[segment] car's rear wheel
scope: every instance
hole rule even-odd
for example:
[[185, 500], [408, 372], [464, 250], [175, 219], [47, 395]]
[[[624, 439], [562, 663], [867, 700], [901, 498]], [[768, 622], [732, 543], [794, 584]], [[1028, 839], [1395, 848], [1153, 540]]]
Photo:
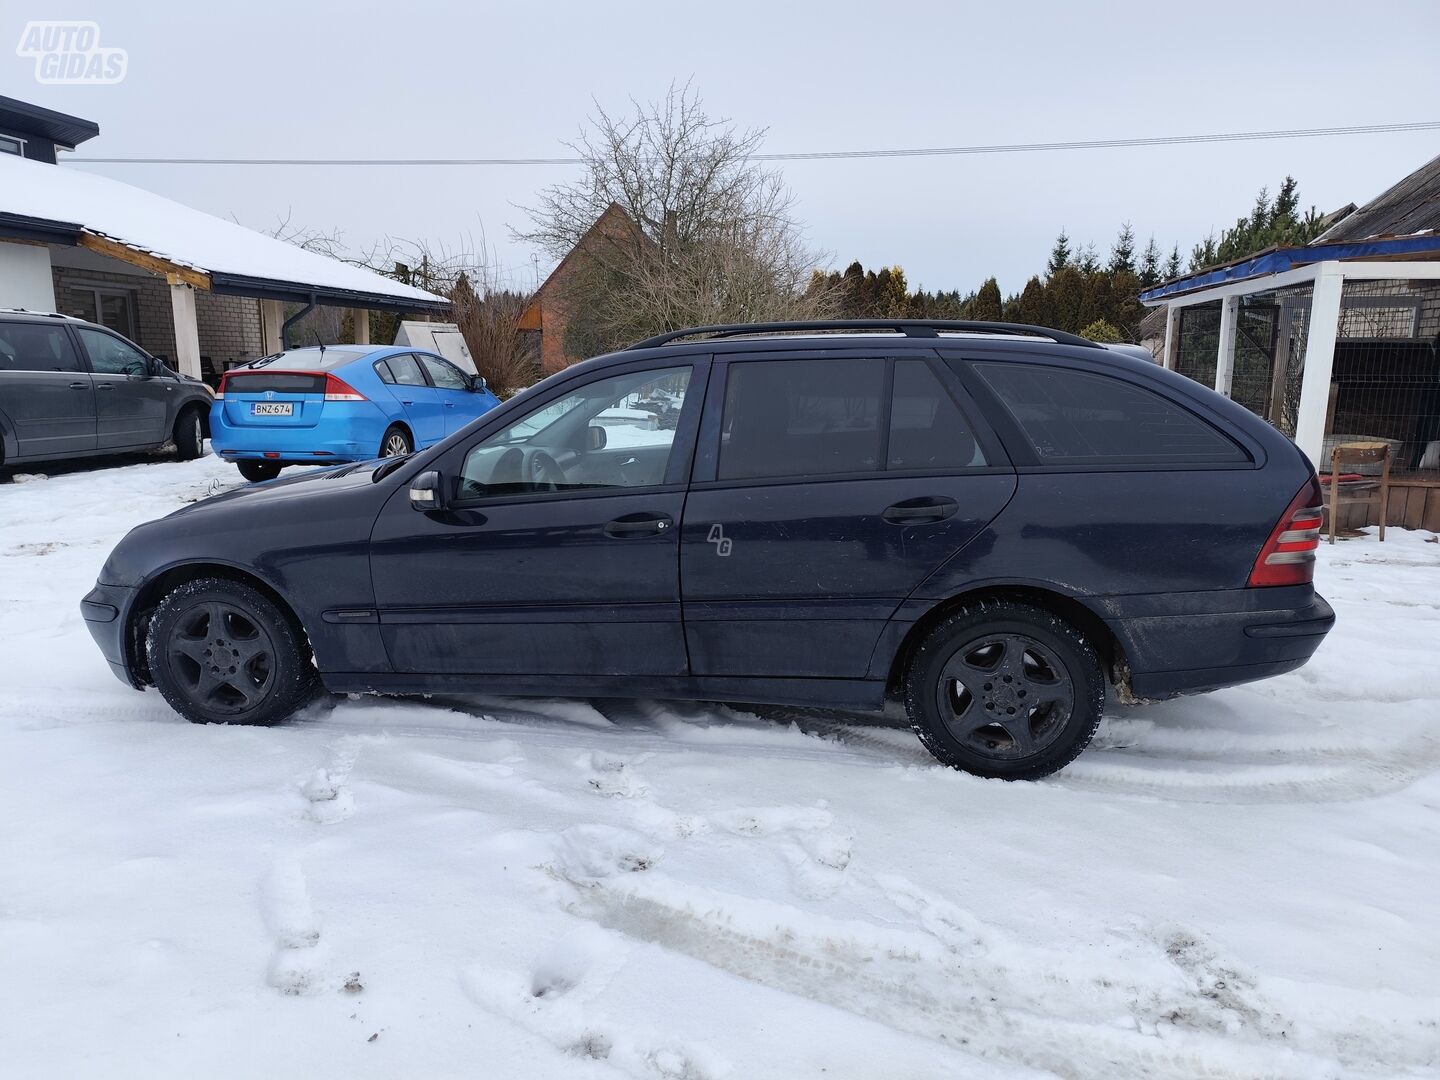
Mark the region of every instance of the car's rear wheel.
[[409, 434], [405, 428], [397, 424], [387, 429], [382, 439], [379, 457], [402, 457], [413, 453], [413, 445]]
[[278, 463], [256, 460], [243, 460], [236, 463], [242, 476], [247, 480], [253, 482], [259, 482], [271, 480], [278, 476], [282, 468]]
[[1104, 677], [1095, 649], [1076, 628], [1042, 608], [1019, 602], [990, 601], [959, 608], [931, 630], [910, 657], [904, 680], [905, 707], [922, 744], [943, 764], [982, 776], [1005, 779], [1039, 779], [1064, 767], [1086, 747], [1098, 726], [1104, 703]]
[[152, 616], [146, 641], [148, 667], [162, 695], [177, 712], [196, 723], [267, 725], [286, 719], [311, 699], [319, 682], [300, 628], [271, 600], [249, 584], [221, 578], [204, 578], [185, 583], [164, 598]]
[[202, 413], [198, 407], [190, 407], [183, 410], [177, 418], [171, 435], [177, 450], [177, 457], [181, 460], [190, 460], [200, 457], [203, 453], [203, 442], [204, 438]]

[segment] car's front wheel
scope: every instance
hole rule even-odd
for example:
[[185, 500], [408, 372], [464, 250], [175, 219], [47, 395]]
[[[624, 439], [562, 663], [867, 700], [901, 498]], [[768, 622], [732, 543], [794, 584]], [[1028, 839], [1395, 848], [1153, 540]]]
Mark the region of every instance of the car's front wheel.
[[204, 439], [202, 414], [199, 407], [190, 407], [183, 410], [177, 418], [172, 433], [172, 437], [176, 447], [179, 460], [192, 460], [201, 456], [204, 451], [203, 443]]
[[1039, 779], [1064, 767], [1082, 751], [1096, 732], [1104, 705], [1104, 676], [1094, 648], [1076, 628], [1042, 608], [1019, 602], [985, 601], [957, 609], [931, 630], [912, 655], [905, 674], [904, 693], [906, 710], [923, 744], [941, 763], [985, 777], [1005, 779]]
[[278, 463], [258, 460], [243, 460], [236, 463], [242, 476], [247, 480], [253, 482], [259, 482], [271, 480], [277, 477], [282, 469]]
[[266, 725], [284, 720], [312, 698], [319, 681], [306, 642], [292, 620], [269, 598], [249, 584], [222, 578], [204, 578], [184, 583], [165, 597], [152, 615], [146, 640], [146, 658], [152, 676], [163, 697], [179, 713], [195, 723]]

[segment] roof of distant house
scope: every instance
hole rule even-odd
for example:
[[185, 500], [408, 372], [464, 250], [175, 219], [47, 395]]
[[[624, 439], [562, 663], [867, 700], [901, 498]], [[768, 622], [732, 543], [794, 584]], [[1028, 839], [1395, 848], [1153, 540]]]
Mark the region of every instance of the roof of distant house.
[[38, 134], [61, 146], [73, 149], [81, 143], [100, 134], [98, 125], [92, 121], [62, 113], [13, 98], [0, 96], [0, 125]]
[[208, 278], [204, 284], [218, 292], [303, 302], [312, 296], [321, 303], [402, 311], [437, 311], [449, 306], [445, 298], [393, 280], [382, 275], [301, 248], [136, 187], [69, 166], [59, 166], [0, 154], [0, 233], [71, 245], [94, 237]]
[[1313, 243], [1322, 244], [1386, 237], [1403, 236], [1440, 231], [1440, 156], [1437, 156], [1352, 213], [1344, 217], [1319, 236]]

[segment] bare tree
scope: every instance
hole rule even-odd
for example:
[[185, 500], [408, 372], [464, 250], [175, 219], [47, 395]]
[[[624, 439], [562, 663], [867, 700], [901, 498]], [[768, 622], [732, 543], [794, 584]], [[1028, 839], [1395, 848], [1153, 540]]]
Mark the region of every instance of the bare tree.
[[806, 288], [821, 257], [806, 246], [802, 228], [793, 215], [794, 199], [780, 175], [753, 160], [764, 131], [739, 132], [727, 121], [710, 119], [690, 86], [672, 86], [663, 100], [643, 105], [632, 100], [633, 114], [619, 118], [599, 109], [577, 141], [568, 145], [584, 162], [584, 177], [545, 189], [529, 213], [532, 228], [516, 234], [558, 259], [574, 249], [612, 204], [619, 207], [629, 225], [589, 235], [583, 259], [567, 279], [565, 303], [570, 312], [566, 352], [582, 355], [619, 346], [653, 333], [695, 324], [831, 316], [837, 308], [830, 290]]
[[[533, 341], [517, 325], [530, 297], [510, 287], [495, 252], [487, 244], [482, 230], [479, 245], [467, 236], [454, 248], [444, 243], [384, 237], [360, 253], [348, 249], [338, 230], [329, 233], [293, 224], [288, 213], [270, 233], [301, 248], [359, 266], [447, 298], [451, 303], [450, 320], [458, 325], [478, 371], [502, 397], [532, 384], [541, 372]], [[332, 342], [344, 336], [354, 339], [348, 311], [321, 307], [304, 321], [295, 340], [303, 342], [311, 331]], [[370, 311], [370, 340], [393, 341], [401, 317], [389, 313]]]

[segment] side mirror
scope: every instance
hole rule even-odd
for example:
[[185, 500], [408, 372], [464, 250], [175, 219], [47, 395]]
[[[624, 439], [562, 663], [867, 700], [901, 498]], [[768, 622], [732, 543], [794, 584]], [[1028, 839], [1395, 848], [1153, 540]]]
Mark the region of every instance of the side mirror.
[[442, 510], [445, 502], [442, 487], [442, 475], [437, 471], [427, 471], [420, 474], [413, 480], [408, 492], [411, 508], [419, 511]]
[[605, 448], [608, 441], [607, 430], [603, 425], [588, 425], [585, 442], [586, 451], [597, 451]]
[[488, 391], [488, 384], [486, 380], [483, 376], [477, 374], [471, 378], [471, 388], [472, 392], [482, 393]]

